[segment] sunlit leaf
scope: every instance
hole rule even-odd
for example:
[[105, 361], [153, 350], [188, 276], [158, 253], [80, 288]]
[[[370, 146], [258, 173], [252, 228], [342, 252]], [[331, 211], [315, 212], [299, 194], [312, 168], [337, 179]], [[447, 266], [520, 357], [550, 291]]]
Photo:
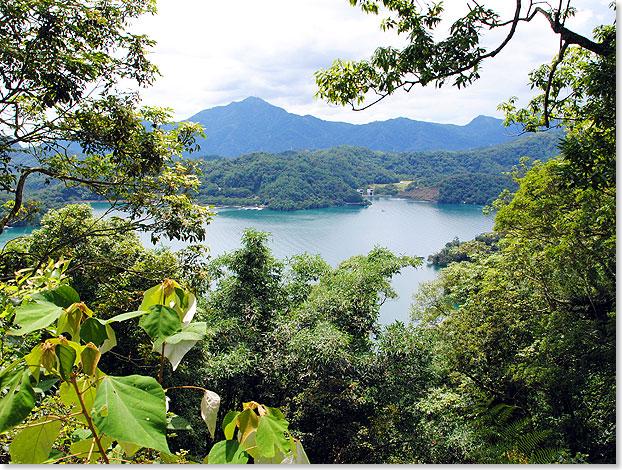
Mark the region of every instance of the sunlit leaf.
[[289, 443], [285, 433], [288, 427], [288, 422], [270, 415], [263, 415], [259, 420], [256, 437], [257, 446], [262, 456], [269, 457], [275, 456], [275, 445], [281, 452], [286, 453], [289, 447]]
[[257, 414], [251, 409], [246, 409], [238, 415], [236, 419], [241, 435], [241, 439], [242, 443], [247, 438], [249, 434], [257, 430], [259, 422]]
[[[38, 464], [42, 463], [48, 459], [53, 444], [60, 432], [61, 424], [59, 420], [51, 420], [44, 418], [37, 421], [30, 423], [31, 427], [26, 428], [14, 437], [10, 445], [10, 454], [12, 463], [23, 464]], [[35, 426], [32, 424], [42, 423]]]
[[221, 441], [215, 444], [211, 449], [207, 457], [207, 463], [212, 464], [245, 464], [248, 462], [249, 456], [247, 452], [243, 449], [237, 441], [233, 440], [228, 440], [224, 441]]
[[115, 440], [137, 444], [141, 446], [164, 452], [170, 453], [166, 440], [166, 418], [165, 397], [163, 389], [157, 381], [151, 377], [133, 375], [125, 377], [104, 377], [100, 382], [93, 405], [93, 420], [98, 429]]
[[222, 426], [226, 440], [232, 440], [237, 426], [237, 416], [241, 413], [237, 411], [229, 411], [223, 420], [223, 424]]
[[30, 374], [26, 365], [21, 369], [14, 370], [7, 374], [2, 376], [1, 387], [0, 391], [8, 387], [8, 391], [0, 400], [0, 433], [4, 432], [19, 424], [29, 415], [35, 404], [35, 394], [30, 381]]
[[[80, 459], [86, 459], [90, 456], [89, 463], [94, 463], [103, 457], [98, 448], [97, 444], [93, 438], [87, 439], [73, 443], [70, 447], [70, 452]], [[100, 441], [105, 452], [111, 445], [114, 440], [107, 436], [100, 436]]]
[[85, 374], [89, 375], [90, 377], [94, 376], [97, 366], [101, 357], [101, 353], [93, 343], [88, 343], [81, 353], [81, 360], [82, 368]]
[[220, 406], [220, 396], [214, 392], [206, 390], [203, 396], [200, 407], [201, 411], [201, 417], [205, 422], [212, 438], [213, 439], [215, 435], [217, 416]]
[[149, 313], [141, 317], [139, 324], [148, 334], [158, 346], [170, 336], [177, 332], [181, 326], [181, 322], [177, 313], [171, 308], [161, 305], [153, 305], [149, 307]]

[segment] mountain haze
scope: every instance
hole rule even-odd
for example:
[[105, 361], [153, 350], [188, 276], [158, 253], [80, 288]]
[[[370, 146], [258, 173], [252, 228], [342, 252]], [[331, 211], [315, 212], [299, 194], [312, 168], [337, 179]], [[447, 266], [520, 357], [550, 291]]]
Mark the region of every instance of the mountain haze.
[[259, 98], [250, 97], [245, 100], [201, 111], [187, 119], [203, 125], [207, 139], [200, 139], [201, 155], [217, 155], [231, 157], [261, 151], [274, 153], [295, 149], [315, 150], [344, 145], [362, 146], [374, 150], [392, 152], [447, 150], [466, 150], [500, 144], [514, 139], [518, 129], [504, 127], [502, 120], [480, 115], [464, 126], [417, 121], [406, 118], [398, 118], [358, 125], [342, 122], [325, 121], [310, 115], [302, 116], [290, 113]]

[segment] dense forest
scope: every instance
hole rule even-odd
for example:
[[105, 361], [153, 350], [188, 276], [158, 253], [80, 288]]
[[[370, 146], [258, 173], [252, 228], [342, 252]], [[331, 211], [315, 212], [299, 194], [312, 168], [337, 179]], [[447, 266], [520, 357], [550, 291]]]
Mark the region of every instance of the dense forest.
[[547, 160], [559, 154], [557, 144], [563, 133], [557, 129], [548, 133], [524, 136], [511, 142], [476, 150], [455, 152], [445, 151], [404, 153], [396, 154], [374, 151], [359, 147], [339, 147], [311, 152], [287, 152], [279, 154], [257, 153], [234, 158], [211, 158], [198, 163], [202, 173], [197, 201], [205, 204], [226, 205], [259, 205], [278, 210], [293, 210], [364, 203], [357, 190], [406, 180], [414, 182], [410, 188], [439, 188], [437, 202], [448, 203], [489, 204], [504, 190], [513, 190], [517, 188], [511, 177], [506, 175], [524, 158]]
[[[504, 105], [508, 120], [536, 132], [554, 124], [564, 127], [556, 157], [515, 161], [529, 152], [519, 150], [511, 156], [492, 148], [475, 152], [390, 154], [349, 147], [282, 155], [254, 154], [228, 160], [186, 161], [180, 155], [196, 149], [194, 136], [199, 129], [187, 122], [172, 128], [169, 115], [161, 109], [137, 110], [136, 98], [113, 94], [115, 79], [130, 78], [148, 85], [156, 71], [145, 56], [150, 44], [145, 37], [126, 34], [127, 21], [154, 8], [150, 1], [55, 2], [37, 1], [0, 3], [1, 111], [0, 188], [5, 195], [0, 228], [36, 215], [25, 181], [76, 188], [125, 212], [127, 217], [97, 218], [87, 204], [67, 205], [42, 215], [39, 230], [6, 244], [0, 253], [0, 442], [0, 460], [5, 463], [431, 463], [616, 463], [616, 142], [615, 25], [597, 27], [593, 40], [574, 34], [558, 22], [573, 10], [539, 5], [533, 14], [544, 14], [562, 40], [560, 55], [530, 76], [536, 95], [526, 109], [517, 109], [513, 99]], [[467, 185], [503, 191], [490, 207], [496, 213], [494, 232], [470, 241], [453, 240], [429, 261], [445, 266], [435, 281], [422, 285], [413, 302], [408, 323], [378, 324], [379, 307], [394, 294], [389, 280], [407, 266], [420, 267], [422, 259], [394, 254], [380, 246], [332, 267], [319, 257], [301, 254], [280, 262], [268, 248], [268, 235], [248, 228], [238, 249], [212, 259], [202, 243], [210, 211], [194, 203], [210, 191], [240, 190], [236, 195], [287, 210], [308, 199], [317, 204], [357, 201], [356, 187], [408, 179], [425, 187], [450, 181], [443, 191], [468, 203]], [[409, 32], [410, 53], [378, 50], [372, 61], [347, 66], [359, 73], [339, 73], [342, 62], [317, 75], [320, 96], [335, 102], [360, 102], [358, 79], [384, 93], [400, 90], [395, 81], [406, 71], [427, 82], [455, 77], [462, 86], [477, 78], [479, 62], [491, 56], [479, 46], [478, 30], [502, 25], [496, 13], [477, 4], [453, 25], [460, 33], [436, 44], [430, 34], [443, 8], [404, 7], [403, 2], [367, 0], [360, 5], [372, 14], [381, 3], [397, 16], [386, 24]], [[136, 233], [140, 230], [190, 243], [180, 252], [145, 249]], [[79, 141], [85, 156], [78, 157], [59, 145]], [[494, 178], [511, 167], [512, 188]], [[409, 62], [424, 47], [432, 61]], [[108, 87], [86, 91], [95, 77]], [[16, 144], [32, 150], [31, 160], [24, 159]], [[333, 167], [343, 168], [340, 179], [329, 175]]]

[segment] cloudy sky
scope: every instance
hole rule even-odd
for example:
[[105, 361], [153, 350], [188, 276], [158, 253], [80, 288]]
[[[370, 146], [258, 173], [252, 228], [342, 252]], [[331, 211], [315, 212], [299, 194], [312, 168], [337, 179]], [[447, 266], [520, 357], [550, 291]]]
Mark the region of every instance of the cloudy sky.
[[[408, 93], [401, 91], [365, 111], [356, 112], [348, 108], [328, 104], [314, 97], [316, 90], [314, 74], [317, 70], [330, 67], [334, 59], [357, 60], [368, 58], [377, 46], [399, 46], [404, 44], [401, 37], [383, 32], [379, 28], [381, 17], [365, 14], [346, 0], [158, 0], [158, 14], [134, 21], [131, 32], [147, 34], [158, 42], [150, 57], [159, 68], [162, 75], [151, 88], [140, 91], [144, 104], [174, 108], [176, 119], [184, 119], [204, 109], [256, 96], [296, 114], [310, 114], [326, 120], [363, 123], [403, 116], [412, 119], [444, 123], [465, 124], [480, 114], [502, 117], [496, 106], [511, 96], [518, 96], [523, 104], [531, 95], [527, 84], [529, 72], [541, 64], [550, 61], [557, 51], [558, 39], [550, 30], [544, 17], [522, 25], [511, 45], [498, 56], [484, 63], [480, 80], [464, 90], [445, 85], [442, 89], [417, 88]], [[615, 15], [608, 7], [610, 0], [573, 0], [579, 12], [568, 27], [589, 36], [596, 25], [612, 22]], [[445, 0], [444, 5], [449, 18], [456, 17], [464, 7], [464, 0]], [[493, 48], [503, 35], [499, 34], [486, 38]], [[502, 4], [511, 11], [513, 3], [506, 0]], [[490, 5], [495, 7], [502, 2], [492, 1]]]

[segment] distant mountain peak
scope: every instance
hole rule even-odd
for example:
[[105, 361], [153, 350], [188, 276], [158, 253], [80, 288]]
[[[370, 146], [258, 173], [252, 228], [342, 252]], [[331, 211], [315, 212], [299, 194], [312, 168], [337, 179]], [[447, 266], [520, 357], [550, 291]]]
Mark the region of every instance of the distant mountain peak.
[[302, 116], [291, 113], [256, 96], [250, 96], [242, 100], [201, 111], [188, 119], [203, 125], [207, 139], [198, 141], [201, 147], [200, 155], [234, 156], [263, 151], [274, 153], [295, 149], [315, 150], [343, 145], [360, 146], [373, 150], [393, 152], [442, 150], [465, 150], [498, 144], [512, 140], [501, 119], [479, 115], [465, 126], [418, 121], [403, 117], [363, 124], [351, 124], [343, 122], [326, 121], [310, 115]]

